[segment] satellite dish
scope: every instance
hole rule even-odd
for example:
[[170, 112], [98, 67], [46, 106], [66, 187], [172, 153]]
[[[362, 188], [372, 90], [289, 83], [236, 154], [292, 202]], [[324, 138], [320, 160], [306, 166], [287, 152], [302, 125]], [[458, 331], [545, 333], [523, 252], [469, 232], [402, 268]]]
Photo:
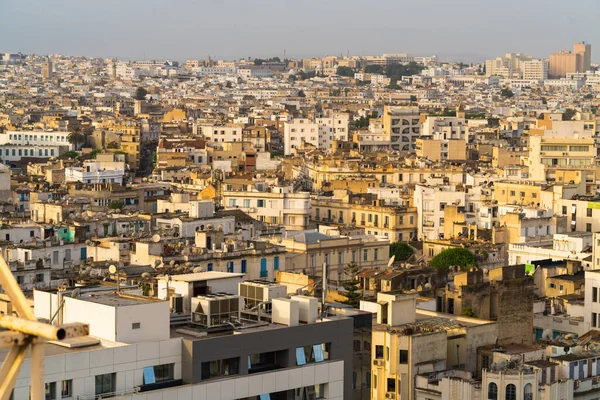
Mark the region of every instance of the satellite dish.
[[552, 338], [552, 334], [553, 334], [551, 329], [547, 329], [543, 331], [542, 335], [542, 339], [547, 340], [551, 340]]
[[156, 259], [154, 263], [156, 268], [157, 267], [161, 264], [161, 261], [157, 259], [157, 261]]
[[109, 267], [109, 271], [111, 274], [115, 274], [117, 271], [117, 269], [115, 265], [110, 265]]
[[388, 268], [392, 267], [393, 264], [395, 260], [395, 255], [393, 255], [388, 262], [387, 266]]
[[142, 278], [147, 279], [149, 279], [151, 276], [149, 272], [145, 272], [141, 274]]
[[431, 283], [427, 283], [424, 285], [424, 289], [427, 290], [431, 290], [432, 288], [432, 287]]
[[160, 242], [161, 238], [159, 234], [155, 234], [152, 236], [152, 240], [155, 244], [156, 243]]
[[569, 353], [570, 349], [570, 348], [569, 346], [565, 346], [563, 350], [564, 350], [565, 353]]

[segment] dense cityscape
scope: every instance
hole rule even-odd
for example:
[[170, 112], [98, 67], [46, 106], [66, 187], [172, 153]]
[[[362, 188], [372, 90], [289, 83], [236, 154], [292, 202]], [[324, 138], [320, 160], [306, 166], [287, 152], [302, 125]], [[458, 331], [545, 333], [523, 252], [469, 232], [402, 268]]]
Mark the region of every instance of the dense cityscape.
[[0, 399], [57, 399], [302, 400], [314, 399], [377, 400], [596, 400], [600, 398], [600, 72], [592, 60], [592, 45], [583, 41], [540, 58], [514, 52], [478, 63], [448, 62], [435, 55], [388, 54], [368, 56], [345, 55], [294, 59], [281, 55], [267, 58], [162, 60], [125, 60], [51, 54], [0, 53], [0, 328]]

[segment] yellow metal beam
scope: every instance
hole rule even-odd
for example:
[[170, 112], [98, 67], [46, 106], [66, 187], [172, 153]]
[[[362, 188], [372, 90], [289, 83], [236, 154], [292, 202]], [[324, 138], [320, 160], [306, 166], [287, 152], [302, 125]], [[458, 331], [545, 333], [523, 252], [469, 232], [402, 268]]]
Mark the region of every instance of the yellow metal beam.
[[[20, 346], [13, 346], [4, 361], [0, 370], [0, 376], [2, 376], [2, 380], [0, 380], [0, 400], [9, 400], [11, 394], [22, 364], [28, 351], [29, 343], [28, 341], [27, 343]], [[39, 397], [36, 398], [32, 397], [32, 400], [42, 399]], [[42, 380], [43, 378], [43, 372], [42, 374]]]
[[10, 269], [4, 258], [0, 254], [0, 284], [8, 295], [14, 308], [15, 308], [20, 317], [30, 320], [36, 320], [34, 313], [28, 303]]
[[21, 318], [0, 314], [0, 327], [10, 330], [36, 336], [50, 340], [63, 340], [66, 336], [66, 332], [64, 328], [35, 321], [27, 320]]

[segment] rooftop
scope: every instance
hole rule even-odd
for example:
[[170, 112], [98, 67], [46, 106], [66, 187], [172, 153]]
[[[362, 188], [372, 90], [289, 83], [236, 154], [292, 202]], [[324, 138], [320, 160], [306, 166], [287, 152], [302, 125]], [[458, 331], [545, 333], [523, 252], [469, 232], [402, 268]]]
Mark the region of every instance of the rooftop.
[[221, 279], [234, 278], [241, 278], [246, 274], [238, 273], [234, 273], [211, 271], [203, 272], [186, 274], [164, 276], [157, 279], [162, 280], [178, 281], [187, 282], [191, 282], [200, 281]]

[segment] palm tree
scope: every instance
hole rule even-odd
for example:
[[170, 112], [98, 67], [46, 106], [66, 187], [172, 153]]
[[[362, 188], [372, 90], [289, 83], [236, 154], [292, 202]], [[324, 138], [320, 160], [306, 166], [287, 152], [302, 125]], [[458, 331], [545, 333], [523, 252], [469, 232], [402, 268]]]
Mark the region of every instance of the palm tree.
[[68, 141], [76, 148], [81, 144], [85, 143], [85, 138], [84, 134], [83, 134], [80, 126], [75, 126], [71, 128], [69, 133], [67, 137]]

